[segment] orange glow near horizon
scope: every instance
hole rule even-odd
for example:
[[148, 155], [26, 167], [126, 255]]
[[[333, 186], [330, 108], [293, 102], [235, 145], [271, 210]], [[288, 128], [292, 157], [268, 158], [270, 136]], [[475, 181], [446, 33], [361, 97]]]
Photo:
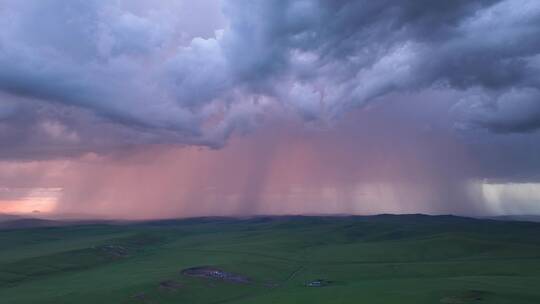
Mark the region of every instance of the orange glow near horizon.
[[37, 199], [26, 199], [10, 201], [0, 201], [0, 213], [19, 214], [27, 214], [39, 212], [40, 213], [51, 213], [55, 209], [57, 201], [55, 198], [45, 198]]
[[33, 189], [29, 189], [25, 195], [19, 198], [15, 198], [0, 200], [0, 213], [17, 214], [46, 213], [54, 212], [57, 206], [58, 200], [62, 190], [58, 188], [37, 188]]

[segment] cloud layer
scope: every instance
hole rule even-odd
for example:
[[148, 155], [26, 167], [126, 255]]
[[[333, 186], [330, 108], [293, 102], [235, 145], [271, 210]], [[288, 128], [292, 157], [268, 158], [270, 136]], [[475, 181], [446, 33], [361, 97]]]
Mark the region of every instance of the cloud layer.
[[[28, 0], [0, 0], [0, 185], [4, 198], [13, 201], [37, 189], [53, 189], [61, 210], [77, 212], [83, 209], [137, 217], [153, 211], [148, 200], [162, 203], [158, 218], [170, 214], [213, 214], [272, 212], [334, 212], [419, 211], [481, 213], [489, 209], [482, 201], [480, 184], [518, 182], [536, 185], [540, 179], [540, 55], [540, 2], [533, 0], [458, 0], [445, 2], [422, 0], [293, 0], [201, 0], [197, 1], [137, 0]], [[375, 201], [387, 201], [378, 210]]]
[[324, 1], [308, 0], [286, 1], [203, 1], [197, 5], [183, 0], [174, 5], [167, 1], [26, 1], [2, 0], [0, 12], [0, 137], [12, 151], [3, 151], [4, 156], [33, 154], [39, 144], [52, 156], [85, 151], [98, 151], [116, 146], [158, 143], [221, 146], [232, 132], [251, 128], [262, 116], [275, 115], [276, 107], [295, 112], [308, 121], [335, 119], [355, 108], [367, 105], [390, 94], [415, 93], [430, 89], [455, 90], [467, 93], [458, 103], [462, 125], [478, 126], [497, 132], [526, 132], [536, 130], [540, 125], [539, 79], [540, 63], [540, 4], [531, 0], [434, 2], [430, 1]]

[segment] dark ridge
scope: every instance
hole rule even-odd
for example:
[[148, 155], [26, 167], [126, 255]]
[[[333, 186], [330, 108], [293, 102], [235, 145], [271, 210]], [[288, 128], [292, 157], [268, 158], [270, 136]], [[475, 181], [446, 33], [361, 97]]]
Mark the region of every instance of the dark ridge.
[[77, 221], [69, 220], [53, 220], [33, 218], [23, 218], [19, 219], [11, 220], [0, 222], [0, 230], [30, 229], [35, 228], [57, 227], [74, 226], [80, 226], [103, 225], [116, 225], [124, 223], [122, 222], [113, 221], [97, 220], [81, 220]]
[[68, 224], [67, 222], [64, 222], [49, 220], [30, 218], [21, 218], [23, 219], [18, 219], [0, 222], [0, 229], [19, 229], [30, 228], [45, 227], [49, 227], [62, 226]]
[[500, 216], [490, 217], [486, 218], [489, 219], [503, 221], [513, 221], [532, 222], [540, 222], [540, 215], [503, 215], [505, 216]]
[[8, 214], [2, 213], [0, 213], [0, 223], [2, 222], [15, 220], [20, 219], [22, 219], [22, 217], [17, 215]]
[[168, 219], [139, 220], [135, 221], [119, 220], [75, 220], [71, 219], [57, 220], [38, 218], [24, 218], [17, 216], [7, 216], [5, 221], [0, 221], [0, 230], [24, 229], [48, 227], [80, 226], [97, 225], [132, 225], [144, 227], [156, 227], [202, 225], [212, 225], [216, 224], [233, 226], [240, 224], [259, 225], [276, 224], [285, 227], [301, 225], [315, 225], [339, 222], [363, 222], [367, 223], [374, 222], [385, 223], [393, 225], [412, 225], [435, 224], [443, 225], [450, 224], [484, 223], [497, 221], [501, 224], [510, 221], [518, 221], [525, 225], [536, 225], [540, 220], [540, 216], [509, 216], [476, 218], [453, 215], [400, 214], [379, 214], [377, 215], [262, 215], [235, 217], [231, 216], [216, 216]]

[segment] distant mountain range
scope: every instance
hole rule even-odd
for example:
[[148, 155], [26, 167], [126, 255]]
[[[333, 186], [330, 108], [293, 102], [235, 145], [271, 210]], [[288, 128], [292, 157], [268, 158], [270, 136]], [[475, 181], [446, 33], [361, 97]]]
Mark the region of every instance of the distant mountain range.
[[116, 223], [121, 221], [101, 220], [87, 220], [72, 218], [42, 218], [37, 216], [27, 217], [26, 216], [0, 213], [0, 229], [20, 229], [27, 228], [50, 227], [56, 227], [74, 225], [85, 225], [107, 223]]
[[536, 222], [540, 222], [540, 215], [505, 215], [503, 216], [489, 217], [489, 219], [507, 221], [519, 221]]
[[[179, 220], [189, 220], [191, 219], [171, 219], [139, 221], [126, 221], [106, 219], [83, 219], [88, 216], [72, 215], [63, 217], [43, 217], [39, 216], [27, 217], [19, 215], [0, 213], [0, 229], [16, 229], [46, 227], [56, 227], [74, 225], [107, 224], [117, 224], [133, 222], [151, 222], [156, 224], [160, 223], [165, 224], [169, 222], [175, 222]], [[454, 220], [459, 219], [467, 220], [469, 218], [450, 215], [434, 215], [412, 214], [401, 215], [385, 214], [379, 215], [365, 216], [357, 216], [361, 217], [377, 219], [384, 218], [391, 221], [414, 217], [422, 218], [423, 220], [438, 221]], [[506, 215], [505, 216], [483, 217], [478, 219], [509, 221], [540, 222], [540, 215]], [[294, 217], [309, 218], [312, 216], [294, 216], [260, 216], [246, 217], [259, 221], [266, 218], [269, 219]], [[198, 221], [222, 219], [224, 220], [231, 219], [235, 217], [203, 217], [201, 218], [193, 218], [191, 220]], [[330, 218], [334, 216], [322, 216], [324, 218]], [[321, 216], [314, 216], [312, 217], [321, 218]], [[340, 217], [347, 216], [342, 214]]]
[[52, 227], [70, 225], [70, 222], [56, 221], [40, 219], [30, 218], [22, 218], [18, 219], [4, 221], [0, 221], [0, 229], [16, 229], [29, 228], [48, 227]]
[[0, 223], [2, 222], [15, 220], [23, 218], [23, 217], [16, 215], [0, 213]]

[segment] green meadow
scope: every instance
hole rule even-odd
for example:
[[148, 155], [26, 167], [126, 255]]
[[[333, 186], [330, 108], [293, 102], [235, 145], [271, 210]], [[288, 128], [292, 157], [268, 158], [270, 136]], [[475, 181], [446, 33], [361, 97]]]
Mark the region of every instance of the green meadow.
[[[0, 230], [0, 304], [49, 303], [258, 303], [334, 303], [415, 303], [491, 303], [540, 303], [540, 224], [524, 222], [509, 222], [471, 219], [449, 216], [395, 215], [382, 215], [366, 217], [259, 217], [242, 219], [220, 218], [207, 218], [122, 224], [100, 224]], [[247, 278], [248, 282], [234, 282], [220, 277], [188, 276], [181, 270], [199, 266], [207, 266]], [[309, 283], [320, 280], [321, 286], [309, 287]]]

